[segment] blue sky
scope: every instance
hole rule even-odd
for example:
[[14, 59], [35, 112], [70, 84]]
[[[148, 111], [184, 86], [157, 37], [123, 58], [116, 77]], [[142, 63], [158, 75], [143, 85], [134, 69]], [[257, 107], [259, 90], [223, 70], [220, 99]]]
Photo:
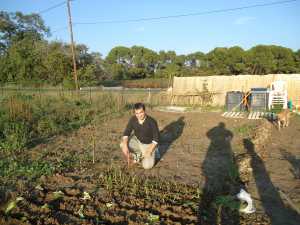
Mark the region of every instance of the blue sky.
[[[127, 23], [102, 23], [90, 25], [74, 25], [74, 38], [76, 42], [86, 44], [91, 51], [100, 52], [105, 57], [113, 47], [120, 45], [130, 47], [134, 45], [144, 46], [158, 52], [160, 50], [175, 50], [177, 54], [187, 54], [198, 51], [206, 53], [217, 47], [229, 47], [237, 45], [246, 50], [258, 44], [271, 45], [269, 44], [279, 45], [296, 50], [300, 49], [300, 0], [283, 4], [252, 8], [242, 10], [168, 19]], [[73, 23], [121, 20], [128, 20], [133, 19], [195, 13], [224, 9], [242, 7], [256, 4], [271, 3], [279, 0], [212, 0], [208, 1], [192, 0], [112, 0], [108, 1], [92, 0], [75, 0], [71, 3]], [[62, 0], [9, 0], [0, 2], [0, 9], [11, 12], [20, 11], [26, 14], [43, 10], [64, 1]], [[53, 31], [68, 26], [67, 9], [65, 5], [41, 14], [46, 24]], [[49, 39], [70, 42], [68, 29], [62, 29], [53, 33]]]

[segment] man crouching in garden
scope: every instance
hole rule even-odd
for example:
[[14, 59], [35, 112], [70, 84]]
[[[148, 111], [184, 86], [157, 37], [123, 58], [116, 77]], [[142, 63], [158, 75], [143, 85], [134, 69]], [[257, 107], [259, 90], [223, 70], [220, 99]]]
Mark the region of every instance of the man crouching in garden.
[[[128, 165], [134, 163], [141, 162], [144, 169], [150, 169], [154, 166], [155, 162], [155, 156], [159, 154], [158, 149], [159, 135], [159, 131], [157, 123], [155, 119], [146, 114], [145, 109], [145, 105], [142, 103], [136, 103], [134, 106], [134, 113], [135, 115], [131, 117], [124, 131], [122, 141], [120, 145], [123, 152], [126, 158]], [[133, 136], [131, 134], [133, 130]]]

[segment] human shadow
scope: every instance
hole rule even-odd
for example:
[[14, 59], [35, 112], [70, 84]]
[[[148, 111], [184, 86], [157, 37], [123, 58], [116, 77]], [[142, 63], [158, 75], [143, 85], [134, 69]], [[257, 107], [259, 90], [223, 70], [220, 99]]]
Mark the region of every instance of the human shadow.
[[300, 159], [296, 157], [289, 152], [284, 149], [280, 149], [281, 154], [285, 160], [286, 160], [291, 164], [292, 168], [292, 169], [289, 170], [293, 173], [293, 174], [295, 178], [296, 179], [300, 179]]
[[172, 143], [181, 136], [185, 125], [184, 117], [182, 116], [177, 119], [177, 120], [172, 122], [163, 128], [160, 132], [160, 142], [159, 147], [160, 157], [161, 159], [164, 155], [169, 149]]
[[202, 171], [205, 177], [205, 184], [202, 190], [202, 196], [199, 203], [198, 224], [206, 225], [227, 224], [225, 225], [235, 224], [239, 224], [239, 214], [238, 210], [232, 210], [223, 204], [222, 208], [218, 203], [219, 199], [225, 196], [233, 196], [237, 194], [240, 188], [240, 181], [237, 167], [235, 163], [234, 157], [231, 146], [231, 141], [233, 137], [233, 134], [230, 130], [226, 129], [225, 123], [221, 122], [219, 124], [208, 131], [206, 135], [211, 141], [202, 165]]
[[250, 139], [244, 139], [243, 142], [244, 146], [248, 153], [251, 157], [251, 165], [253, 172], [253, 174], [263, 208], [270, 219], [272, 225], [294, 225], [299, 224], [300, 218], [298, 214], [293, 210], [285, 206], [281, 198], [277, 188], [274, 186], [270, 178], [263, 161], [256, 152], [254, 145]]

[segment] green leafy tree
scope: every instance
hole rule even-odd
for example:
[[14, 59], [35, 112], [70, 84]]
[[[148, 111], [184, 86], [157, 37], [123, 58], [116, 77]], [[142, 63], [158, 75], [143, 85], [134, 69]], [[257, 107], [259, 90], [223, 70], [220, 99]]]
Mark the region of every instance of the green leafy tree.
[[207, 56], [209, 67], [213, 70], [215, 74], [223, 75], [227, 75], [230, 74], [229, 60], [228, 55], [228, 49], [226, 48], [215, 48], [215, 49], [208, 53]]
[[0, 11], [0, 49], [2, 53], [13, 43], [24, 39], [25, 38], [29, 38], [35, 40], [42, 40], [44, 36], [49, 34], [49, 28], [46, 27], [41, 17], [37, 14], [31, 14], [25, 15], [20, 12], [13, 13], [9, 13], [4, 11]]
[[190, 54], [186, 56], [185, 63], [188, 67], [193, 67], [191, 68], [200, 67], [205, 67], [207, 66], [205, 54], [201, 52], [197, 52]]
[[114, 80], [119, 80], [126, 79], [127, 77], [127, 73], [126, 69], [123, 65], [119, 64], [111, 64], [109, 68], [109, 72], [111, 73], [113, 81]]
[[295, 67], [295, 69], [296, 67], [295, 72], [300, 73], [300, 49], [294, 53]]
[[247, 54], [248, 71], [252, 74], [268, 74], [272, 72], [276, 67], [274, 57], [271, 50], [268, 46], [263, 45], [259, 45], [250, 49]]
[[296, 63], [294, 59], [293, 51], [291, 49], [279, 46], [270, 46], [274, 59], [275, 67], [272, 73], [292, 73], [296, 72]]
[[109, 64], [113, 64], [118, 63], [116, 64], [121, 64], [127, 68], [132, 66], [132, 62], [131, 49], [126, 47], [120, 46], [116, 46], [118, 47], [114, 47], [108, 54], [106, 58], [106, 60]]
[[227, 60], [230, 73], [236, 75], [246, 73], [246, 66], [245, 61], [246, 63], [246, 58], [244, 50], [240, 47], [236, 46], [229, 48], [227, 54], [228, 59]]
[[42, 50], [44, 54], [44, 57], [42, 57], [43, 63], [43, 65], [45, 69], [44, 75], [43, 75], [45, 80], [47, 80], [50, 84], [57, 85], [63, 82], [63, 80], [67, 77], [72, 77], [72, 60], [71, 55], [69, 52], [70, 49], [63, 43], [59, 42], [52, 42], [50, 43], [45, 43], [44, 48], [40, 50]]

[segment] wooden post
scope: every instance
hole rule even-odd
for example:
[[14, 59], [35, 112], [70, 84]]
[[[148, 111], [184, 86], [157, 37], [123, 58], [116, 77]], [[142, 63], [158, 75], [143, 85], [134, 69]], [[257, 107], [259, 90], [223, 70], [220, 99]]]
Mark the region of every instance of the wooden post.
[[90, 99], [90, 104], [92, 104], [92, 91], [90, 86], [89, 91], [90, 97], [89, 95]]
[[75, 50], [73, 37], [72, 22], [70, 6], [70, 0], [67, 0], [68, 15], [69, 21], [69, 27], [70, 33], [71, 45], [72, 57], [73, 61], [74, 79], [76, 91], [78, 91], [79, 90], [77, 78], [76, 60], [75, 55]]

